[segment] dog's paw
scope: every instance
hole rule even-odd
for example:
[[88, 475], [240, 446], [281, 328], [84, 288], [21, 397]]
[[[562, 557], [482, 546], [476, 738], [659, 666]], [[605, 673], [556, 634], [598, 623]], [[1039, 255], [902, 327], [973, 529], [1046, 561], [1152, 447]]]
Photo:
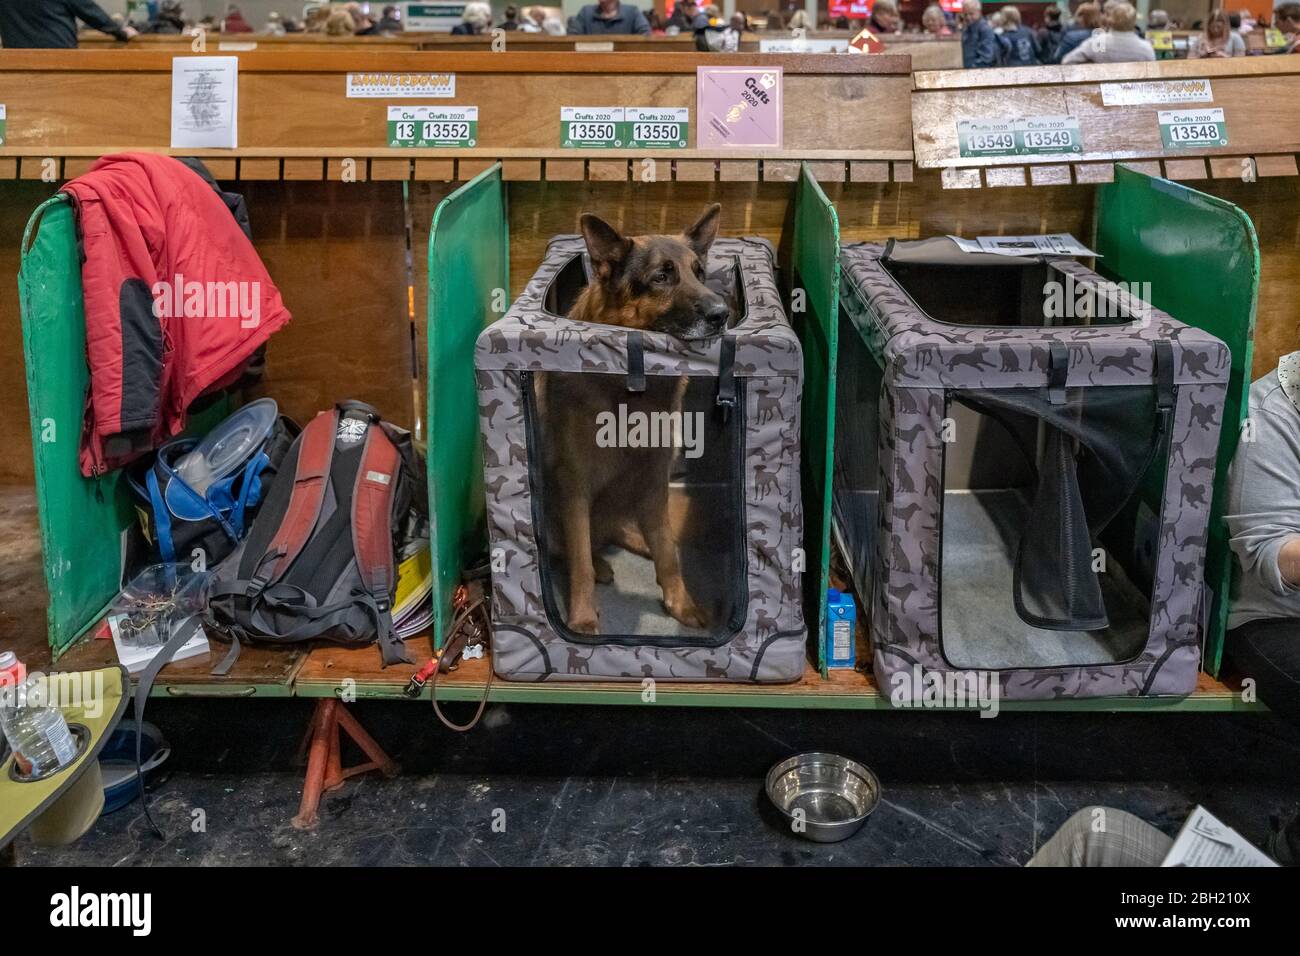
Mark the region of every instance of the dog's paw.
[[666, 602], [666, 607], [670, 615], [685, 626], [698, 629], [706, 629], [709, 623], [707, 614], [688, 598], [680, 601]]
[[589, 613], [581, 613], [573, 615], [568, 622], [569, 629], [575, 632], [594, 635], [598, 632], [598, 616], [594, 611]]
[[614, 574], [611, 564], [602, 556], [595, 556], [593, 559], [593, 564], [595, 579], [596, 583], [604, 585], [612, 584], [614, 579]]

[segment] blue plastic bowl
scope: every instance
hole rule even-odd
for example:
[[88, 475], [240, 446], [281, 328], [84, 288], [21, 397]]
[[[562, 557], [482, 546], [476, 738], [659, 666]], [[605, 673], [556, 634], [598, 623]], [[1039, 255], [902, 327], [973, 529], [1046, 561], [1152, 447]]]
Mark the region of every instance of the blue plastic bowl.
[[[139, 794], [135, 756], [136, 729], [134, 721], [127, 720], [120, 724], [109, 737], [99, 757], [105, 795], [104, 815], [117, 810], [133, 801]], [[142, 725], [141, 771], [146, 774], [161, 765], [170, 755], [170, 749], [158, 728], [145, 721]]]

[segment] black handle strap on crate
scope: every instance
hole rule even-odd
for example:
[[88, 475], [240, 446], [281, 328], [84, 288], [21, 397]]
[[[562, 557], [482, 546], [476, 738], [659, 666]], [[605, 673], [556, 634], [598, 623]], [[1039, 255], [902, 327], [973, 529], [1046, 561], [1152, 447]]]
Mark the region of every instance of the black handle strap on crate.
[[718, 388], [716, 403], [722, 410], [723, 420], [726, 421], [737, 402], [737, 394], [734, 370], [736, 347], [736, 339], [734, 335], [724, 335], [720, 344], [718, 374]]
[[1049, 402], [1054, 405], [1064, 404], [1066, 400], [1066, 388], [1070, 357], [1068, 348], [1064, 342], [1052, 342], [1049, 352], [1048, 387]]
[[630, 331], [627, 336], [627, 360], [628, 364], [627, 379], [627, 391], [635, 393], [644, 393], [647, 388], [647, 383], [645, 370], [644, 339], [642, 331]]

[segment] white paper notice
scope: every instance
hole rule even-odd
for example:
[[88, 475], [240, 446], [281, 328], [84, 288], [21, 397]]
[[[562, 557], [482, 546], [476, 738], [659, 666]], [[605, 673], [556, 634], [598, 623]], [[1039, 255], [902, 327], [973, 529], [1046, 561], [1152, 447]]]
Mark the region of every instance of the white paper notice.
[[1241, 835], [1198, 805], [1184, 824], [1161, 867], [1270, 867], [1278, 864], [1245, 840]]
[[1019, 236], [982, 236], [972, 240], [954, 236], [949, 236], [963, 252], [995, 254], [1009, 256], [1053, 255], [1098, 257], [1097, 253], [1089, 249], [1068, 233]]
[[1103, 106], [1125, 106], [1151, 104], [1174, 104], [1213, 101], [1213, 93], [1209, 79], [1190, 79], [1186, 80], [1112, 82], [1100, 84]]
[[238, 94], [238, 57], [203, 56], [205, 57], [173, 57], [171, 128], [171, 146], [175, 148], [237, 148]]

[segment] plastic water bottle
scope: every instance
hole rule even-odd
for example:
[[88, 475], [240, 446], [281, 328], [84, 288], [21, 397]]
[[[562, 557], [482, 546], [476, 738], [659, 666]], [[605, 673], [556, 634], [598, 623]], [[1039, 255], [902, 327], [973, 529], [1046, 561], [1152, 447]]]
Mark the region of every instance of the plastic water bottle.
[[26, 681], [26, 669], [13, 651], [0, 652], [0, 690], [7, 686], [16, 687]]
[[0, 728], [14, 753], [20, 770], [29, 776], [42, 776], [72, 762], [77, 754], [77, 744], [61, 711], [56, 707], [47, 705], [43, 700], [43, 694], [39, 686], [30, 680], [14, 688], [4, 688], [0, 695]]

